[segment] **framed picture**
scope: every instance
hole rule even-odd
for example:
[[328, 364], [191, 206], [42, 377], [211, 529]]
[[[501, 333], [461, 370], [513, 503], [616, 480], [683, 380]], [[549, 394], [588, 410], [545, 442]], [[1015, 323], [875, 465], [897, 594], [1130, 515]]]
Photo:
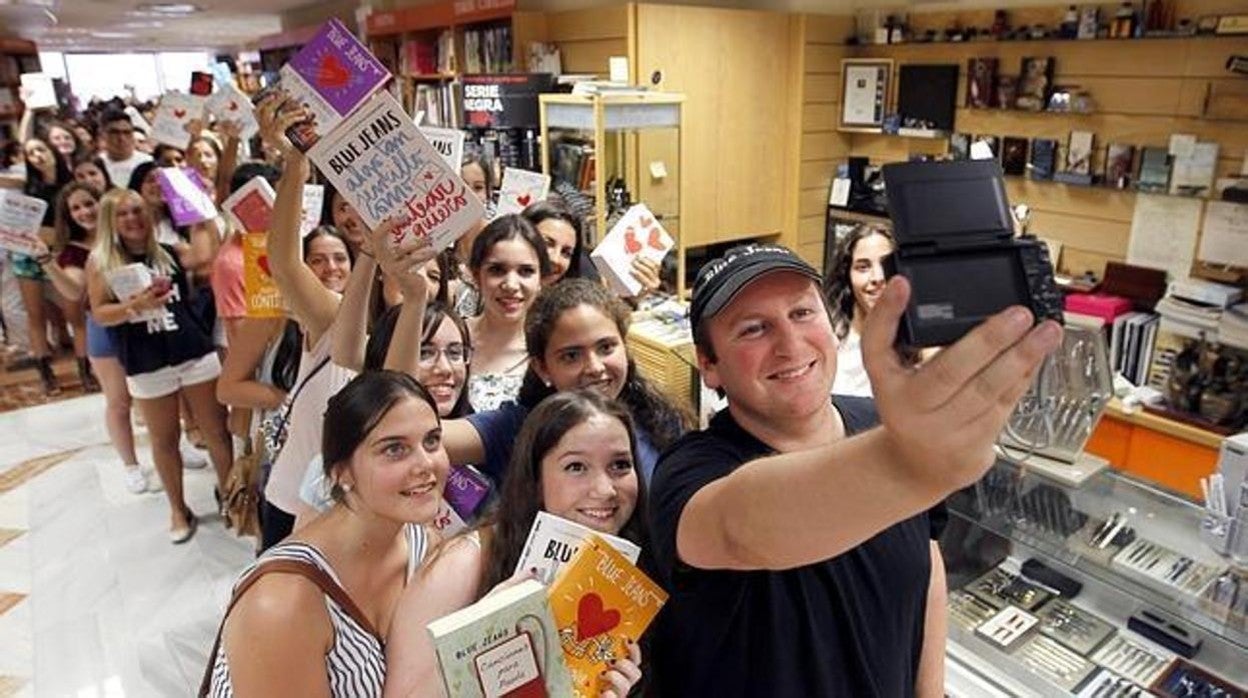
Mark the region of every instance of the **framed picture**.
[[847, 59], [842, 61], [841, 72], [842, 96], [839, 129], [846, 131], [879, 132], [883, 124], [889, 96], [894, 62], [890, 59]]

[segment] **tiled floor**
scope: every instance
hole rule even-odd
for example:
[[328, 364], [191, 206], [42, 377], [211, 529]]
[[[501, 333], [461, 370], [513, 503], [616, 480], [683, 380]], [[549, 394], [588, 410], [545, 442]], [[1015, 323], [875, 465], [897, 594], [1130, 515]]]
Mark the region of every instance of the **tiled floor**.
[[[186, 471], [188, 504], [200, 515], [200, 530], [188, 545], [174, 546], [167, 540], [168, 512], [163, 493], [134, 495], [124, 489], [122, 468], [108, 443], [103, 422], [103, 398], [95, 395], [0, 414], [0, 612], [0, 696], [67, 696], [77, 698], [111, 698], [115, 696], [192, 696], [204, 669], [207, 652], [234, 576], [252, 558], [253, 540], [235, 538], [213, 513], [211, 470]], [[143, 445], [139, 458], [150, 463]]]

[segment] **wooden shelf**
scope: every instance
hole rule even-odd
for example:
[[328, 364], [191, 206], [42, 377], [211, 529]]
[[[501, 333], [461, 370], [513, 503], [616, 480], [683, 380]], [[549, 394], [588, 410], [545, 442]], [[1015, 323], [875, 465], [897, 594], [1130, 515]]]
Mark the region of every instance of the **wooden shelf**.
[[427, 74], [402, 74], [398, 76], [407, 79], [419, 82], [430, 82], [454, 80], [461, 76], [457, 73], [429, 73]]
[[1224, 436], [1183, 422], [1174, 420], [1139, 409], [1128, 412], [1119, 399], [1113, 398], [1107, 406], [1106, 413], [1119, 420], [1140, 426], [1202, 446], [1219, 449]]
[[1095, 116], [1098, 112], [1090, 111], [1087, 112], [1070, 110], [1066, 111], [1050, 110], [1046, 109], [1042, 110], [1032, 110], [1013, 108], [987, 107], [976, 107], [965, 106], [957, 108], [971, 112], [1003, 112], [1011, 114], [1021, 114], [1055, 116]]
[[866, 43], [848, 45], [867, 49], [880, 48], [958, 46], [994, 45], [1001, 44], [1029, 44], [1033, 45], [1054, 44], [1128, 43], [1150, 41], [1199, 40], [1242, 39], [1244, 35], [1188, 34], [1168, 34], [1151, 36], [1124, 38], [1066, 39], [1051, 37], [1039, 39], [977, 39], [958, 41], [912, 41], [888, 44]]
[[603, 111], [603, 129], [608, 132], [657, 128], [674, 128], [680, 126], [680, 106], [685, 100], [684, 95], [656, 92], [589, 95], [543, 94], [540, 99], [546, 110], [547, 127], [552, 128], [592, 130], [596, 127], [595, 116], [595, 105], [600, 101]]
[[[494, 0], [485, 3], [459, 2], [452, 0], [441, 0], [416, 6], [381, 12], [373, 12], [366, 18], [365, 27], [368, 38], [372, 39], [467, 24], [510, 19], [516, 8], [516, 0]], [[478, 5], [486, 6], [478, 9]]]

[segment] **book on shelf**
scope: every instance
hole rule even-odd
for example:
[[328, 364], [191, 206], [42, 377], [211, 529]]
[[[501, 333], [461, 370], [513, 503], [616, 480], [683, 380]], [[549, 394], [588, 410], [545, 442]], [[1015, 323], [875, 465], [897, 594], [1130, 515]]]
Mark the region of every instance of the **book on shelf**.
[[1170, 157], [1166, 147], [1144, 147], [1141, 152], [1136, 188], [1141, 191], [1152, 192], [1165, 192], [1168, 187], [1170, 176]]
[[635, 544], [625, 539], [596, 532], [583, 525], [539, 510], [524, 545], [516, 569], [517, 574], [536, 569], [535, 578], [545, 584], [552, 584], [559, 574], [592, 536], [597, 535], [610, 544], [632, 563], [636, 563], [641, 549]]
[[471, 605], [428, 624], [427, 629], [432, 639], [447, 695], [459, 698], [527, 697], [572, 698], [573, 694], [546, 588], [537, 580], [528, 580], [492, 594]]
[[582, 698], [598, 695], [598, 678], [614, 661], [628, 657], [627, 642], [636, 643], [667, 600], [665, 592], [603, 539], [593, 535], [574, 557], [549, 590], [550, 604], [575, 695]]
[[461, 123], [459, 106], [460, 102], [460, 84], [453, 82], [437, 84], [419, 84], [415, 86], [411, 113], [424, 112], [424, 125], [448, 128], [459, 128]]
[[485, 74], [506, 73], [512, 71], [512, 40], [510, 27], [505, 25], [478, 29], [469, 29], [464, 31], [464, 71], [470, 74]]

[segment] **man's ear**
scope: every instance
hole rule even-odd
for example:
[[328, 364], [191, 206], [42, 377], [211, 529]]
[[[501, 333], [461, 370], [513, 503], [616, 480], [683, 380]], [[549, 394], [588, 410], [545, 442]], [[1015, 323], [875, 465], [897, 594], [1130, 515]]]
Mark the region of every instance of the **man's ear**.
[[718, 390], [722, 388], [722, 383], [718, 374], [718, 368], [717, 363], [713, 361], [699, 348], [696, 351], [696, 359], [702, 379], [708, 388]]

